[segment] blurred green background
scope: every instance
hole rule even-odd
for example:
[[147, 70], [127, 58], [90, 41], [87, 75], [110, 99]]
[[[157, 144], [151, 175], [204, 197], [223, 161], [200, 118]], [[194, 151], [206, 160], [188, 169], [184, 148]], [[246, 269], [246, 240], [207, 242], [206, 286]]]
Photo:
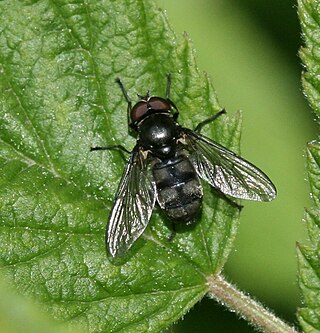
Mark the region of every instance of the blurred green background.
[[[296, 4], [288, 0], [273, 0], [268, 2], [260, 0], [157, 0], [159, 7], [166, 10], [169, 20], [178, 36], [187, 31], [194, 44], [199, 69], [207, 72], [211, 78], [221, 104], [231, 113], [238, 109], [243, 110], [242, 155], [264, 170], [276, 184], [279, 194], [277, 200], [269, 204], [244, 202], [245, 207], [242, 212], [239, 234], [225, 271], [226, 276], [241, 289], [248, 292], [284, 319], [296, 323], [295, 312], [300, 303], [296, 271], [295, 241], [306, 241], [306, 233], [302, 221], [304, 207], [310, 206], [309, 192], [304, 165], [304, 153], [305, 143], [315, 138], [317, 134], [313, 116], [301, 91], [300, 78], [302, 67], [297, 53], [301, 43]], [[211, 300], [205, 299], [187, 314], [174, 328], [174, 332], [254, 332], [253, 328]]]

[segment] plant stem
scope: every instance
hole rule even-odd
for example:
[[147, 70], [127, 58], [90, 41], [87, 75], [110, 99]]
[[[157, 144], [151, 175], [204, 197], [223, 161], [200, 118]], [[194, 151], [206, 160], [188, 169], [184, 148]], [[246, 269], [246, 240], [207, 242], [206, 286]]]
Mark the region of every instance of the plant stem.
[[230, 310], [234, 311], [239, 315], [248, 321], [262, 332], [271, 333], [297, 333], [299, 332], [277, 317], [268, 309], [239, 290], [234, 286], [225, 280], [223, 276], [217, 274], [217, 275], [208, 278], [208, 283], [209, 289], [208, 296], [228, 307]]

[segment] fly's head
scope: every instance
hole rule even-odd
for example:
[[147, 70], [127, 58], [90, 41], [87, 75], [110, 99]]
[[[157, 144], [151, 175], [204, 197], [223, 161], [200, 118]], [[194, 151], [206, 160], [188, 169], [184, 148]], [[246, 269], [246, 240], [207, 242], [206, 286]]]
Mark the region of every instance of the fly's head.
[[175, 151], [176, 141], [178, 137], [180, 127], [176, 121], [177, 115], [176, 107], [170, 100], [155, 96], [149, 97], [149, 93], [145, 96], [140, 96], [140, 101], [135, 104], [131, 110], [130, 115], [132, 123], [129, 125], [138, 132], [139, 140], [140, 144], [146, 149], [150, 150], [155, 156], [162, 157], [167, 157], [173, 155]]
[[146, 96], [142, 96], [138, 95], [140, 99], [132, 108], [130, 112], [130, 116], [131, 122], [130, 126], [134, 129], [137, 130], [142, 121], [150, 115], [152, 114], [161, 113], [173, 114], [176, 108], [174, 104], [169, 100], [161, 97], [155, 96], [150, 97], [148, 92]]

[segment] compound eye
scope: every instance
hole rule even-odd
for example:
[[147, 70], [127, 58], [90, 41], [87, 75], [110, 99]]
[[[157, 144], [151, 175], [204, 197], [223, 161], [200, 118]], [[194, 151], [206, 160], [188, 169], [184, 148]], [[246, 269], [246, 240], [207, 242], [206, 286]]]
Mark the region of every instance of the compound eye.
[[132, 108], [130, 116], [133, 122], [139, 121], [146, 113], [148, 110], [148, 106], [146, 101], [140, 101]]
[[171, 109], [171, 106], [168, 101], [160, 97], [151, 97], [148, 101], [149, 108], [154, 109], [152, 110], [157, 110], [166, 111]]

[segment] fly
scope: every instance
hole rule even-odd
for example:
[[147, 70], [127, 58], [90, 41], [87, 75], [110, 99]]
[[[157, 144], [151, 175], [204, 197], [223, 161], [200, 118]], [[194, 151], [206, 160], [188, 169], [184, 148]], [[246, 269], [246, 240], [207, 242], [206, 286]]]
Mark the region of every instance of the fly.
[[259, 201], [272, 201], [276, 196], [276, 188], [268, 177], [254, 165], [200, 133], [203, 126], [213, 121], [226, 111], [223, 110], [201, 122], [193, 130], [180, 126], [178, 122], [179, 111], [170, 98], [171, 75], [167, 75], [166, 98], [155, 96], [150, 96], [149, 92], [144, 96], [139, 96], [140, 100], [132, 107], [132, 102], [120, 79], [116, 79], [127, 102], [128, 125], [137, 135], [137, 143], [131, 152], [121, 145], [90, 148], [93, 150], [121, 150], [130, 154], [116, 194], [114, 204], [110, 214], [106, 232], [106, 243], [111, 256], [115, 257], [126, 252], [145, 230], [151, 217], [156, 202], [164, 211], [169, 219], [176, 223], [192, 224], [201, 207], [203, 194], [200, 178], [207, 181], [210, 185], [222, 193], [235, 198]]

